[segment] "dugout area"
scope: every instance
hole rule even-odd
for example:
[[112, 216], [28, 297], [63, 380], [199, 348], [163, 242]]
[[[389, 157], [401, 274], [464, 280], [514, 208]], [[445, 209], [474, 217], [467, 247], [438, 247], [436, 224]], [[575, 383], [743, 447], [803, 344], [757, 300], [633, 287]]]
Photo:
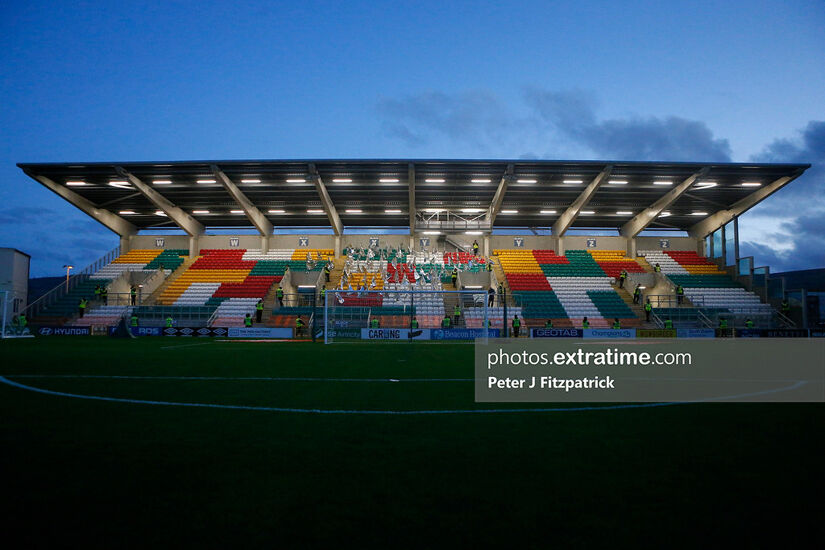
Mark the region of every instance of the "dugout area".
[[[521, 540], [545, 548], [554, 540], [581, 545], [606, 534], [619, 546], [642, 544], [693, 546], [714, 542], [761, 543], [769, 533], [821, 533], [823, 405], [706, 404], [595, 411], [433, 415], [315, 414], [102, 401], [34, 392], [2, 383], [0, 387], [4, 534], [26, 546], [94, 541], [102, 546], [226, 546], [243, 539], [253, 545], [298, 547], [346, 545], [395, 547], [499, 545]], [[471, 347], [465, 344], [418, 345], [377, 343], [323, 346], [300, 343], [246, 343], [167, 338], [133, 340], [56, 338], [0, 341], [3, 379], [54, 392], [135, 400], [304, 408], [414, 410], [486, 407], [473, 403]]]

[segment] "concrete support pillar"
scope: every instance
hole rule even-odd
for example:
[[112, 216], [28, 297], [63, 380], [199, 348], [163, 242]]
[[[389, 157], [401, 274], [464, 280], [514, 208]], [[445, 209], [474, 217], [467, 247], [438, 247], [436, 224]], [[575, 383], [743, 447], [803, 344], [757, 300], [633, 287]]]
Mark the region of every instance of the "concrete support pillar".
[[268, 235], [262, 235], [261, 238], [261, 246], [262, 254], [266, 254], [269, 250], [269, 242], [270, 236]]
[[340, 235], [336, 235], [334, 238], [334, 258], [338, 260], [341, 256], [341, 239]]
[[416, 249], [415, 237], [414, 235], [410, 235], [409, 238], [409, 246], [414, 252]]
[[490, 244], [490, 237], [488, 236], [484, 236], [483, 241], [483, 253], [485, 257], [489, 257], [491, 255]]
[[637, 249], [636, 245], [636, 241], [635, 237], [627, 238], [626, 247], [627, 255], [631, 258], [636, 258]]
[[189, 256], [194, 257], [198, 255], [200, 249], [199, 246], [199, 240], [197, 236], [189, 236]]
[[120, 235], [120, 253], [125, 254], [131, 250], [131, 235]]
[[565, 251], [564, 241], [564, 237], [557, 237], [556, 244], [556, 249], [555, 251], [557, 255], [564, 255]]

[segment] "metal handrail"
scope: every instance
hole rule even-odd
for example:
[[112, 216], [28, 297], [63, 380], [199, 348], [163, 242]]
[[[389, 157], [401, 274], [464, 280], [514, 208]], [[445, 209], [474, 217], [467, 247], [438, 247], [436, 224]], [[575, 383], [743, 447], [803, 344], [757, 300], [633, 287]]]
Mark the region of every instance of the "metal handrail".
[[23, 312], [28, 317], [33, 318], [45, 307], [52, 304], [58, 299], [66, 294], [72, 289], [76, 287], [79, 282], [87, 280], [91, 274], [96, 272], [105, 265], [107, 265], [120, 255], [120, 245], [93, 262], [80, 271], [69, 277], [68, 284], [64, 281], [59, 284], [41, 296], [36, 300], [30, 303], [24, 308]]

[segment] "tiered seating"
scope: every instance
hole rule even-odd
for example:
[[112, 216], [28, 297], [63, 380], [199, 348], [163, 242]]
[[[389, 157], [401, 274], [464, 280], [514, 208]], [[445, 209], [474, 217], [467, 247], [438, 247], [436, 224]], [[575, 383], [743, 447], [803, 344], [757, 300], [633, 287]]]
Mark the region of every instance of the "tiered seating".
[[103, 305], [89, 310], [83, 317], [75, 320], [72, 324], [75, 326], [112, 326], [118, 323], [122, 316], [129, 315], [132, 309], [130, 306], [125, 306]]
[[689, 272], [683, 267], [671, 256], [660, 250], [653, 250], [651, 251], [639, 251], [638, 254], [644, 256], [646, 261], [653, 267], [658, 263], [663, 274], [688, 274]]
[[308, 254], [310, 259], [317, 261], [319, 260], [323, 261], [327, 261], [334, 257], [334, 251], [331, 249], [321, 249], [309, 248], [305, 249], [295, 249], [291, 256], [291, 260], [306, 262]]
[[95, 279], [105, 279], [109, 281], [116, 279], [125, 272], [136, 271], [155, 271], [163, 264], [164, 270], [167, 274], [178, 267], [183, 260], [180, 256], [187, 255], [189, 251], [173, 249], [168, 250], [156, 249], [134, 249], [120, 256], [89, 277]]
[[293, 261], [294, 249], [269, 250], [266, 254], [259, 249], [215, 249], [205, 249], [193, 264], [164, 290], [158, 300], [158, 304], [182, 306], [206, 306], [218, 308], [213, 326], [231, 326], [242, 325], [246, 313], [254, 315], [256, 302], [265, 297], [275, 283], [280, 282], [287, 269], [296, 269], [300, 266], [306, 269], [306, 261]]
[[606, 327], [611, 325], [614, 318], [619, 318], [624, 326], [632, 326], [639, 323], [632, 311], [612, 288], [611, 282], [624, 268], [631, 272], [644, 272], [643, 268], [636, 262], [625, 257], [624, 251], [604, 251], [568, 250], [563, 257], [549, 250], [496, 250], [515, 301], [522, 309], [526, 324], [530, 326], [543, 326], [546, 320], [552, 320], [555, 327], [580, 326], [582, 318], [586, 316], [592, 327]]
[[723, 308], [735, 314], [760, 316], [772, 314], [772, 309], [768, 304], [764, 304], [756, 294], [748, 291], [722, 271], [712, 262], [692, 251], [641, 251], [650, 264], [660, 263], [662, 270], [674, 285], [681, 285], [684, 289], [686, 297], [695, 305], [707, 308]]
[[[464, 313], [466, 326], [470, 328], [482, 328], [484, 317], [484, 307], [465, 308]], [[503, 321], [504, 309], [501, 305], [487, 308], [488, 317], [492, 328], [503, 328]], [[517, 306], [507, 308], [507, 323], [509, 327], [514, 317], [517, 315], [523, 320], [526, 313], [523, 313], [522, 307]]]
[[666, 251], [665, 254], [669, 256], [690, 274], [725, 274], [720, 270], [716, 264], [692, 251]]
[[618, 278], [623, 270], [629, 273], [643, 273], [645, 269], [634, 260], [627, 257], [624, 251], [620, 250], [588, 250], [588, 252], [608, 277]]

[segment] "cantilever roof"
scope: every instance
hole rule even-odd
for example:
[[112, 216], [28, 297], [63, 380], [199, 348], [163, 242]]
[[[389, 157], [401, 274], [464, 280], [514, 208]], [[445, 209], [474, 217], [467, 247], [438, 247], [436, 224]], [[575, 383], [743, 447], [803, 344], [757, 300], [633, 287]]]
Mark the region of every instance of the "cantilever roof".
[[[579, 208], [570, 227], [619, 228], [690, 177], [701, 173], [691, 187], [667, 205], [668, 209], [645, 226], [654, 229], [689, 229], [704, 217], [727, 208], [783, 177], [790, 181], [803, 173], [810, 164], [711, 163], [673, 162], [401, 159], [391, 160], [302, 160], [51, 163], [18, 163], [23, 172], [56, 191], [44, 180], [69, 189], [99, 209], [110, 210], [140, 229], [175, 227], [173, 220], [158, 213], [157, 203], [123, 176], [128, 173], [140, 180], [206, 227], [249, 227], [253, 224], [214, 171], [222, 172], [275, 227], [336, 225], [328, 207], [332, 207], [344, 226], [389, 226], [427, 228], [439, 220], [456, 220], [456, 228], [490, 229], [490, 221], [493, 227], [550, 227], [574, 203], [593, 180], [609, 166], [610, 171], [583, 207]], [[315, 175], [330, 198], [326, 202]]]

